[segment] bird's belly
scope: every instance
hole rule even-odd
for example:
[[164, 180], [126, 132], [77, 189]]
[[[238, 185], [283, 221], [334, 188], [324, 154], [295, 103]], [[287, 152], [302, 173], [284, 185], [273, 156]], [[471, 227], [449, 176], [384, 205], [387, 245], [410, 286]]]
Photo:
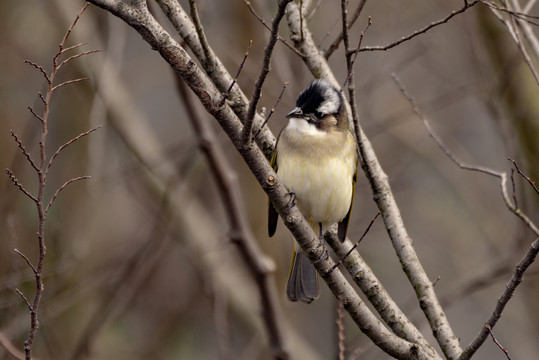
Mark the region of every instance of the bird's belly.
[[316, 161], [298, 156], [287, 156], [279, 158], [278, 176], [284, 185], [295, 194], [298, 207], [305, 217], [312, 223], [321, 223], [325, 226], [341, 221], [346, 215], [350, 207], [352, 196], [352, 182], [354, 165], [340, 158], [330, 157]]

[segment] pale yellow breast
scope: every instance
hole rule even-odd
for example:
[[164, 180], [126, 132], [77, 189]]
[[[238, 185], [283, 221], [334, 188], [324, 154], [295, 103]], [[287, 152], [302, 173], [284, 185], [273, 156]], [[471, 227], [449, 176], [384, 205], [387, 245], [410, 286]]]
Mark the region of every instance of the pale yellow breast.
[[352, 198], [353, 186], [353, 177], [356, 171], [357, 158], [355, 144], [352, 135], [348, 132], [342, 132], [334, 131], [321, 135], [310, 136], [285, 129], [281, 135], [277, 147], [277, 153], [278, 175], [283, 184], [291, 191], [295, 193], [299, 209], [311, 223], [321, 223], [326, 226], [336, 223], [343, 219], [349, 210]]

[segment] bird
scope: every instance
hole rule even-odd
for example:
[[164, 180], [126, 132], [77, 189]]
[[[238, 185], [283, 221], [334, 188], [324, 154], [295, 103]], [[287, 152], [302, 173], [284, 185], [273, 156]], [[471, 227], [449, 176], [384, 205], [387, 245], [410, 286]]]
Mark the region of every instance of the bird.
[[[338, 240], [345, 241], [355, 190], [358, 158], [356, 140], [349, 127], [349, 123], [343, 104], [343, 96], [338, 89], [325, 80], [315, 79], [302, 91], [297, 99], [294, 109], [287, 114], [288, 123], [279, 133], [271, 160], [271, 164], [281, 182], [289, 192], [298, 208], [314, 230], [321, 238], [326, 230], [337, 223]], [[317, 271], [295, 242], [286, 290], [289, 301], [298, 301], [309, 304], [320, 296], [320, 288]], [[268, 232], [271, 238], [275, 233], [279, 214], [269, 201], [268, 218]]]

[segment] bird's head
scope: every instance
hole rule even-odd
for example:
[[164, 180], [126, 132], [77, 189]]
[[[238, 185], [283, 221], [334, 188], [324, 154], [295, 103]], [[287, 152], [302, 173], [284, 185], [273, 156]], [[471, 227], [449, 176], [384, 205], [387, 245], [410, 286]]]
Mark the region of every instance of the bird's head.
[[300, 94], [296, 102], [296, 107], [286, 116], [291, 119], [301, 119], [307, 121], [310, 125], [314, 125], [318, 129], [327, 131], [337, 126], [340, 116], [343, 104], [343, 98], [340, 91], [326, 81], [321, 79], [316, 79]]

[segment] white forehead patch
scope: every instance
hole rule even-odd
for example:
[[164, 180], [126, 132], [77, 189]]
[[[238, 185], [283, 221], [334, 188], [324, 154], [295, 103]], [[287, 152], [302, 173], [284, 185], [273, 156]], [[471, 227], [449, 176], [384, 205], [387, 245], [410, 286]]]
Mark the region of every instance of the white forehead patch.
[[328, 86], [325, 82], [321, 82], [324, 90], [323, 95], [324, 100], [317, 109], [320, 113], [327, 114], [336, 114], [339, 110], [339, 106], [341, 101], [338, 93], [332, 87]]

